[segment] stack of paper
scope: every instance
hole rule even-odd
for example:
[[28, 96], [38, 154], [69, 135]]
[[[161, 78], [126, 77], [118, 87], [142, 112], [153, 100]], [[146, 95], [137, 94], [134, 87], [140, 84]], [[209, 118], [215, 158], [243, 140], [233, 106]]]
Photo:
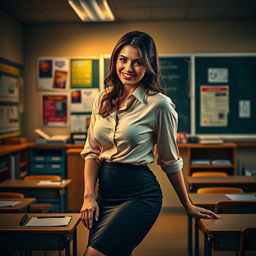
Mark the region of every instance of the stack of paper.
[[45, 216], [41, 217], [32, 217], [25, 225], [25, 226], [32, 227], [55, 227], [60, 226], [58, 227], [64, 226], [68, 226], [69, 223], [71, 219], [71, 216], [52, 216], [46, 217], [48, 216]]
[[237, 194], [226, 194], [226, 196], [230, 199], [234, 201], [243, 201], [241, 200], [248, 201], [256, 201], [256, 195], [254, 194], [249, 195]]
[[191, 160], [191, 165], [210, 165], [211, 163], [210, 159], [195, 159]]
[[216, 135], [200, 135], [199, 137], [198, 135], [199, 141], [199, 143], [202, 144], [221, 144], [223, 143], [223, 139], [220, 136]]
[[227, 159], [215, 159], [217, 160], [213, 160], [211, 161], [212, 165], [231, 165], [231, 161]]
[[56, 185], [59, 184], [57, 185], [65, 183], [65, 181], [55, 181], [44, 180], [40, 181], [36, 184], [40, 186], [47, 185]]
[[13, 207], [19, 204], [21, 202], [19, 201], [6, 201], [2, 200], [4, 201], [0, 201], [0, 207], [4, 207], [2, 208], [7, 207]]

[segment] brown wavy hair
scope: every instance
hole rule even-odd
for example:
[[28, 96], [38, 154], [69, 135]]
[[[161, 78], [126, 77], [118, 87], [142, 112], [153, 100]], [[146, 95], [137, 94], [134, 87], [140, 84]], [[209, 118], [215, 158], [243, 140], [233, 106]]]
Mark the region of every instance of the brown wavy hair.
[[[152, 95], [156, 94], [160, 92], [165, 94], [164, 90], [160, 85], [160, 70], [158, 57], [156, 48], [154, 40], [151, 36], [144, 32], [136, 31], [132, 31], [122, 36], [117, 43], [113, 50], [110, 60], [108, 75], [106, 77], [104, 81], [105, 93], [101, 100], [99, 114], [103, 117], [107, 116], [117, 109], [118, 105], [118, 98], [122, 95], [123, 91], [123, 85], [118, 76], [116, 72], [116, 63], [120, 52], [124, 46], [129, 45], [134, 47], [138, 49], [142, 60], [146, 68], [145, 76], [142, 78], [140, 86], [143, 86], [147, 95]], [[110, 90], [106, 89], [110, 88]]]

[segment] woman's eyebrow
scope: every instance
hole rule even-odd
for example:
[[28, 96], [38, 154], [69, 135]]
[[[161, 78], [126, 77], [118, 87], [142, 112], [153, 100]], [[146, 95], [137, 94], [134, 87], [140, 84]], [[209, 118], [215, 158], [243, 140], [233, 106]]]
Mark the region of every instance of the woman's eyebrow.
[[[138, 59], [133, 59], [133, 61], [141, 61], [141, 58], [136, 58]], [[127, 59], [129, 58], [123, 55], [119, 55], [119, 57], [122, 57]]]

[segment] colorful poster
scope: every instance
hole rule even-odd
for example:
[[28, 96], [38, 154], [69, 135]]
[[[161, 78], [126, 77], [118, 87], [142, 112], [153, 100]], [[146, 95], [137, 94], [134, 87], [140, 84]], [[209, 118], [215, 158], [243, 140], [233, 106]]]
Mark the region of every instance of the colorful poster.
[[72, 89], [71, 92], [71, 112], [91, 112], [94, 100], [98, 92], [98, 89]]
[[42, 94], [42, 123], [43, 125], [52, 126], [63, 126], [63, 127], [68, 125], [68, 95], [64, 94]]
[[40, 58], [38, 61], [38, 89], [41, 90], [60, 91], [67, 90], [68, 88], [68, 76], [69, 70], [68, 59], [66, 58]]
[[200, 125], [203, 127], [224, 127], [228, 125], [229, 102], [229, 86], [201, 86], [200, 89]]
[[93, 85], [93, 77], [92, 64], [92, 60], [80, 59], [72, 59], [71, 62], [71, 88], [81, 88], [92, 87]]

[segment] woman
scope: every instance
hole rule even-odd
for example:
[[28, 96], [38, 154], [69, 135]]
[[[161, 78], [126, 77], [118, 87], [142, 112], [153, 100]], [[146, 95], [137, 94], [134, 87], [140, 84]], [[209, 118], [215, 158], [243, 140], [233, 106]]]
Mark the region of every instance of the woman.
[[[84, 256], [130, 256], [133, 250], [143, 239], [153, 225], [159, 214], [162, 202], [162, 195], [160, 187], [154, 175], [146, 165], [154, 161], [153, 149], [157, 144], [158, 156], [158, 162], [162, 169], [166, 173], [188, 214], [203, 218], [217, 218], [218, 216], [206, 209], [197, 207], [191, 204], [188, 198], [181, 169], [183, 164], [182, 159], [179, 154], [176, 142], [177, 124], [177, 114], [174, 109], [174, 104], [165, 94], [159, 83], [159, 64], [154, 40], [147, 34], [136, 30], [121, 37], [113, 51], [110, 62], [109, 73], [105, 80], [105, 90], [99, 93], [95, 100], [87, 140], [81, 155], [85, 158], [84, 177], [84, 200], [81, 210], [81, 219], [85, 226], [90, 230], [88, 246]], [[99, 189], [97, 199], [95, 193], [95, 186], [97, 178], [99, 182]]]

